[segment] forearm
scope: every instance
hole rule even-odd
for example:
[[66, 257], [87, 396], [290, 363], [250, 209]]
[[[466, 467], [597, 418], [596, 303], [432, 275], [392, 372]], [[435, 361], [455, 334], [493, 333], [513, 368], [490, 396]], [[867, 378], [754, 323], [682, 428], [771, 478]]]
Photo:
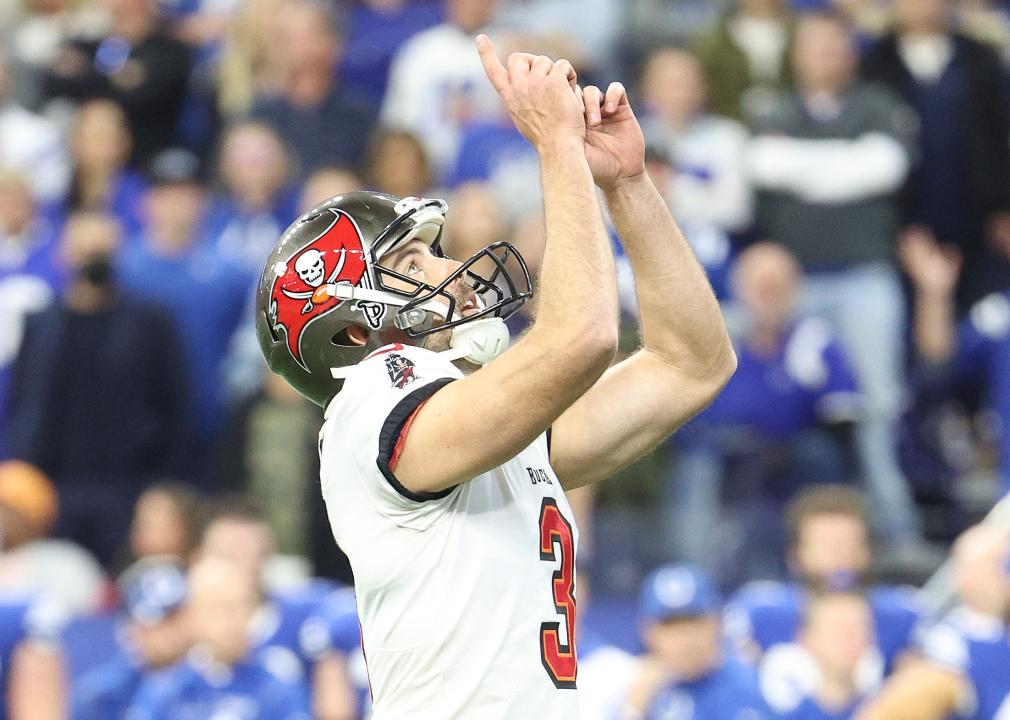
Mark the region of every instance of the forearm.
[[60, 656], [55, 650], [22, 645], [17, 651], [14, 658], [8, 695], [8, 716], [13, 720], [52, 720], [66, 717], [66, 690], [63, 664]]
[[915, 344], [919, 356], [927, 362], [937, 364], [947, 362], [953, 354], [955, 326], [954, 305], [951, 298], [947, 295], [920, 291], [916, 295], [914, 329]]
[[538, 291], [539, 297], [536, 321], [532, 332], [543, 333], [554, 342], [573, 334], [577, 336], [598, 332], [609, 337], [616, 337], [618, 325], [618, 309], [615, 265], [591, 173], [578, 140], [565, 142], [541, 152], [541, 160], [546, 228], [546, 243]]
[[635, 275], [643, 346], [679, 369], [704, 373], [732, 358], [732, 348], [719, 307], [707, 278], [660, 195], [646, 174], [619, 185], [606, 193], [606, 201]]

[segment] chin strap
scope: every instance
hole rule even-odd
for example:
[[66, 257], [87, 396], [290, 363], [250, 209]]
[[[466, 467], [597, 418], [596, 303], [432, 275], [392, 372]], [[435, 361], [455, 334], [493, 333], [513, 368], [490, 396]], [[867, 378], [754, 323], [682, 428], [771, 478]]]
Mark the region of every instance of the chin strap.
[[481, 366], [488, 364], [508, 348], [510, 340], [509, 328], [501, 318], [481, 318], [458, 326], [453, 329], [450, 349], [439, 353], [440, 356], [450, 360], [464, 359]]
[[[453, 328], [450, 349], [435, 354], [449, 361], [463, 359], [480, 366], [486, 365], [501, 354], [508, 348], [510, 340], [509, 328], [501, 318], [482, 318]], [[344, 379], [349, 375], [354, 366], [331, 367], [331, 376], [335, 379]]]

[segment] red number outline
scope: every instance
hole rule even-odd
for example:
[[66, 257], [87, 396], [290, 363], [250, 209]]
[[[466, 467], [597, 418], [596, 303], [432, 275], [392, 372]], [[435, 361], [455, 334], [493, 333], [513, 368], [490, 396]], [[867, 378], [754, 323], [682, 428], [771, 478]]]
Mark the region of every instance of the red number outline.
[[541, 661], [549, 677], [558, 689], [576, 689], [577, 663], [575, 636], [576, 614], [574, 563], [575, 550], [573, 528], [561, 512], [554, 497], [544, 497], [539, 519], [540, 541], [540, 560], [553, 563], [557, 562], [555, 542], [561, 547], [561, 566], [552, 574], [552, 590], [556, 612], [563, 616], [567, 632], [568, 644], [560, 643], [560, 622], [542, 622], [540, 629], [540, 641]]

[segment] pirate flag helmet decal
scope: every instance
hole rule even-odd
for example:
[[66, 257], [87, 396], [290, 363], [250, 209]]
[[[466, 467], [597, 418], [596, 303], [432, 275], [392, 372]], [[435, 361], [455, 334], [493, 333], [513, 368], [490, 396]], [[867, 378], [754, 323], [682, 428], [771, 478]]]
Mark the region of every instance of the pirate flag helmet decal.
[[308, 370], [302, 358], [301, 343], [303, 332], [309, 324], [338, 307], [343, 301], [327, 293], [325, 286], [341, 282], [357, 286], [366, 278], [366, 257], [360, 233], [350, 216], [340, 210], [328, 210], [328, 224], [322, 234], [300, 249], [289, 262], [278, 261], [273, 269], [275, 277], [270, 298], [269, 319], [276, 331], [283, 332], [291, 355], [302, 368]]
[[[337, 393], [348, 370], [377, 348], [393, 342], [421, 345], [425, 336], [438, 331], [452, 331], [452, 349], [445, 352], [450, 359], [465, 358], [483, 365], [507, 347], [507, 330], [502, 321], [518, 309], [532, 294], [532, 285], [523, 257], [508, 243], [496, 243], [476, 253], [438, 285], [429, 285], [382, 266], [381, 258], [410, 240], [421, 239], [438, 255], [446, 207], [445, 201], [414, 198], [397, 199], [381, 193], [355, 192], [333, 197], [302, 215], [285, 231], [264, 266], [256, 298], [256, 335], [270, 369], [286, 378], [302, 395], [323, 406]], [[458, 308], [460, 283], [472, 289], [477, 311]]]

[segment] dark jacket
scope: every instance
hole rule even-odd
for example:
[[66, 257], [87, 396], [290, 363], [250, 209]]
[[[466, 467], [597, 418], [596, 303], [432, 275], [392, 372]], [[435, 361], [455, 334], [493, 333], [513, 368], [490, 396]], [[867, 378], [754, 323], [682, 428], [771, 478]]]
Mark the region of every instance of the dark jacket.
[[[998, 56], [987, 46], [962, 36], [954, 36], [954, 60], [964, 67], [967, 85], [964, 102], [957, 105], [959, 117], [950, 118], [961, 130], [960, 144], [963, 154], [962, 168], [966, 196], [970, 198], [975, 212], [983, 214], [1010, 209], [1010, 105], [1005, 78]], [[899, 55], [897, 35], [890, 33], [868, 51], [863, 61], [862, 72], [865, 79], [882, 83], [891, 89], [916, 108], [914, 89], [916, 82]], [[914, 171], [908, 181], [913, 185], [916, 180]]]
[[[173, 474], [180, 466], [187, 443], [186, 401], [182, 361], [174, 327], [166, 315], [157, 309], [123, 298], [100, 319], [101, 337], [89, 338], [86, 346], [99, 349], [91, 358], [79, 357], [83, 351], [69, 339], [82, 318], [59, 303], [28, 319], [21, 348], [14, 364], [12, 388], [6, 412], [10, 456], [33, 462], [60, 484], [82, 481], [136, 488], [148, 481]], [[66, 369], [79, 362], [96, 369], [91, 377], [69, 381]], [[70, 433], [76, 442], [66, 442]]]
[[79, 41], [71, 42], [70, 47], [88, 60], [76, 73], [69, 75], [48, 72], [44, 78], [43, 93], [47, 98], [64, 97], [77, 101], [99, 98], [111, 99], [122, 107], [127, 117], [133, 139], [130, 165], [141, 169], [157, 151], [178, 143], [177, 125], [186, 99], [190, 66], [190, 52], [186, 44], [161, 32], [155, 32], [127, 51], [128, 55], [121, 67], [117, 64], [105, 67], [111, 39], [103, 43]]
[[920, 163], [910, 174], [903, 193], [904, 223], [928, 226], [942, 242], [958, 244], [965, 255], [958, 291], [958, 307], [963, 311], [987, 294], [1010, 286], [1010, 264], [1004, 254], [994, 250], [988, 241], [987, 225], [994, 212], [1010, 210], [1010, 97], [1000, 60], [989, 47], [962, 36], [952, 35], [954, 53], [942, 78], [931, 84], [918, 83], [900, 58], [898, 36], [891, 34], [880, 40], [865, 56], [862, 69], [864, 78], [886, 84], [918, 112], [922, 125], [919, 150]]

